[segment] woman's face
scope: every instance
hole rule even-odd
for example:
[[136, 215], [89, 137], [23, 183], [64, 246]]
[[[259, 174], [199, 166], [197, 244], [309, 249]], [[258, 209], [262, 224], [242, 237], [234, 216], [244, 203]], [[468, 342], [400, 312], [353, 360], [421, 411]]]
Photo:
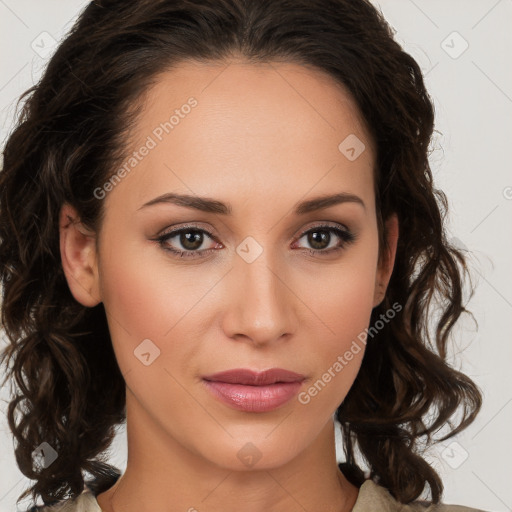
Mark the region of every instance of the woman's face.
[[[374, 149], [351, 98], [332, 79], [321, 73], [293, 64], [253, 65], [234, 61], [227, 66], [189, 62], [161, 75], [149, 93], [129, 147], [125, 169], [95, 194], [104, 202], [105, 216], [100, 233], [97, 259], [90, 258], [91, 271], [71, 275], [74, 263], [64, 265], [74, 297], [89, 306], [101, 300], [106, 308], [114, 350], [127, 386], [128, 427], [133, 422], [133, 436], [144, 433], [223, 467], [239, 469], [255, 460], [260, 469], [285, 464], [319, 440], [355, 379], [364, 353], [361, 333], [368, 327], [372, 308], [381, 302], [392, 267], [378, 264], [378, 238], [373, 181]], [[273, 368], [284, 369], [303, 376], [293, 383], [256, 386], [206, 382], [205, 377], [232, 369], [248, 369], [257, 372]], [[393, 260], [396, 240], [396, 222], [389, 223]], [[65, 249], [66, 261], [72, 261], [78, 251]], [[85, 290], [91, 291], [94, 301], [83, 299]]]

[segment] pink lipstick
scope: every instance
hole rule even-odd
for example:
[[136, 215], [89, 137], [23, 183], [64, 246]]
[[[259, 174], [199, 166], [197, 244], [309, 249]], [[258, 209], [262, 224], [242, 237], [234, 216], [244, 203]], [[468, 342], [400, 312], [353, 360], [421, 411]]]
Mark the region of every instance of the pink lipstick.
[[274, 368], [260, 372], [247, 369], [237, 369], [226, 371], [203, 377], [206, 386], [212, 394], [230, 407], [247, 412], [265, 412], [278, 408], [287, 402], [297, 394], [305, 378], [303, 375], [279, 368]]

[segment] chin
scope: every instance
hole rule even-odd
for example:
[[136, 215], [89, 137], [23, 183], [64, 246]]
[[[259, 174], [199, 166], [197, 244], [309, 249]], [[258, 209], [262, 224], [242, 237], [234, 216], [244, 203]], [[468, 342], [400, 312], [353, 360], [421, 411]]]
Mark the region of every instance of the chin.
[[280, 436], [270, 432], [277, 427], [275, 423], [271, 429], [266, 428], [258, 430], [252, 428], [250, 432], [246, 432], [241, 436], [236, 436], [229, 430], [233, 437], [226, 435], [223, 440], [209, 438], [210, 444], [201, 451], [203, 457], [208, 459], [214, 464], [227, 470], [234, 471], [246, 471], [269, 470], [283, 466], [292, 461], [306, 446], [306, 440], [294, 440], [289, 436], [283, 435], [284, 430]]

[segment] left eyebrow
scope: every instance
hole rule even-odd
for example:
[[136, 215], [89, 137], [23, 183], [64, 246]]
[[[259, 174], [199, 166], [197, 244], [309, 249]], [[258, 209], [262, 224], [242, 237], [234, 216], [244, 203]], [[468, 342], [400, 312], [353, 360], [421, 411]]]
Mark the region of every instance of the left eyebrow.
[[[209, 213], [225, 215], [232, 215], [232, 205], [207, 197], [202, 197], [172, 193], [167, 193], [155, 198], [141, 206], [139, 210], [143, 208], [162, 203], [168, 203]], [[360, 204], [366, 210], [365, 203], [360, 197], [350, 193], [343, 192], [332, 195], [324, 195], [303, 201], [295, 205], [294, 213], [297, 215], [303, 215], [311, 212], [329, 208], [337, 204], [350, 203]]]
[[366, 206], [364, 202], [360, 197], [350, 193], [343, 192], [338, 194], [321, 196], [298, 203], [295, 208], [295, 215], [301, 215], [323, 209], [325, 209], [338, 204], [349, 203], [353, 203], [360, 204], [366, 211]]

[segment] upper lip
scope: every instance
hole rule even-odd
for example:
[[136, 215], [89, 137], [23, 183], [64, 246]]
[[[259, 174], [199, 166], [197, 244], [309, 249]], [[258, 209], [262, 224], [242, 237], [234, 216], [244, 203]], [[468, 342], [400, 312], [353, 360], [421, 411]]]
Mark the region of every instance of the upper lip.
[[246, 385], [267, 385], [279, 382], [302, 382], [305, 378], [302, 374], [279, 368], [273, 368], [259, 372], [248, 369], [233, 369], [217, 373], [203, 377], [207, 381], [221, 382]]

